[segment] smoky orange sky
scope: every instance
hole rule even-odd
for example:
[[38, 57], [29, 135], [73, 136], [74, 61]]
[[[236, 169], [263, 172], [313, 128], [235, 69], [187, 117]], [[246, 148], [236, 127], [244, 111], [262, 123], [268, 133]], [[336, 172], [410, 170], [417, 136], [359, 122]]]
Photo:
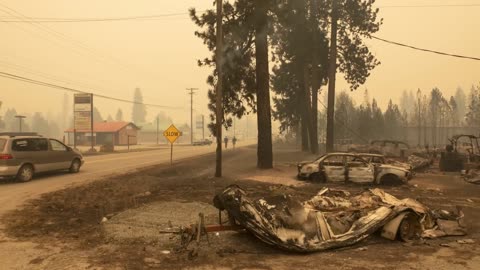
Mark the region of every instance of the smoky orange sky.
[[[163, 111], [179, 122], [188, 122], [190, 115], [190, 100], [185, 89], [189, 87], [199, 88], [194, 102], [195, 114], [207, 113], [207, 86], [205, 81], [210, 69], [197, 67], [196, 60], [210, 54], [204, 45], [193, 33], [197, 28], [185, 14], [151, 20], [101, 22], [29, 24], [0, 22], [0, 33], [2, 37], [0, 44], [0, 71], [7, 72], [83, 90], [124, 99], [132, 99], [134, 88], [139, 87], [143, 91], [145, 102], [171, 106], [177, 109], [148, 108], [148, 118], [152, 119], [159, 111]], [[383, 38], [430, 49], [471, 56], [480, 57], [480, 21], [478, 17], [480, 6], [448, 7], [397, 7], [416, 5], [480, 4], [480, 1], [417, 0], [413, 1], [378, 0], [376, 4], [380, 9], [380, 17], [384, 18], [384, 24], [376, 35]], [[468, 91], [473, 84], [478, 85], [480, 80], [480, 61], [459, 59], [416, 51], [372, 40], [366, 42], [382, 64], [372, 71], [367, 83], [351, 94], [359, 103], [363, 98], [364, 89], [368, 88], [370, 97], [375, 97], [383, 108], [390, 99], [397, 101], [403, 90], [417, 90], [429, 91], [434, 87], [438, 87], [447, 95], [453, 95], [458, 86]], [[183, 0], [175, 1], [153, 0], [84, 0], [80, 1], [68, 0], [0, 0], [0, 19], [5, 20], [18, 16], [12, 9], [28, 17], [77, 18], [118, 17], [178, 13], [186, 13], [189, 7], [196, 7], [198, 11], [213, 7], [213, 0]], [[39, 111], [47, 115], [58, 115], [62, 109], [63, 91], [1, 78], [0, 100], [4, 102], [0, 114], [13, 107], [20, 113], [28, 114]], [[109, 114], [114, 116], [117, 109], [122, 108], [129, 121], [132, 105], [118, 102], [96, 99], [95, 103], [105, 119]], [[342, 80], [342, 74], [338, 74], [337, 90], [348, 89], [348, 85]]]

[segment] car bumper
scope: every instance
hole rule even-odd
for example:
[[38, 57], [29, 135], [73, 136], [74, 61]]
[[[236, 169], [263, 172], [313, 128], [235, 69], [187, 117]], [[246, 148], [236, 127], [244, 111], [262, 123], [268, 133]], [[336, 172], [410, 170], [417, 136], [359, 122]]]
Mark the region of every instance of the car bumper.
[[17, 175], [19, 168], [19, 166], [0, 166], [0, 177], [8, 177]]

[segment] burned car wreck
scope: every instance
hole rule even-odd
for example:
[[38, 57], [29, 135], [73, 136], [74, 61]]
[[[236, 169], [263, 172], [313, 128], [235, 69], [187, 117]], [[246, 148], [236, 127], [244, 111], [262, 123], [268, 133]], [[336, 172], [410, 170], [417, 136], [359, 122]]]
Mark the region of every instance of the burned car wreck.
[[406, 168], [389, 164], [378, 164], [367, 161], [362, 154], [346, 153], [331, 153], [323, 156], [312, 162], [302, 162], [297, 165], [298, 171], [297, 178], [304, 180], [311, 180], [319, 182], [326, 182], [324, 181], [334, 182], [374, 183], [379, 184], [388, 182], [391, 183], [406, 183], [412, 176], [412, 172]]
[[324, 188], [309, 200], [302, 202], [289, 195], [282, 195], [254, 200], [250, 199], [245, 190], [235, 185], [228, 187], [214, 198], [214, 204], [220, 211], [227, 210], [231, 222], [244, 228], [265, 243], [285, 250], [304, 253], [320, 251], [353, 245], [363, 240], [373, 233], [380, 231], [383, 237], [393, 240], [397, 238], [408, 240], [423, 237], [430, 238], [448, 235], [462, 235], [466, 234], [462, 224], [463, 213], [459, 209], [458, 213], [443, 211], [433, 211], [417, 201], [408, 198], [401, 200], [379, 189], [372, 189], [353, 195], [346, 191]]

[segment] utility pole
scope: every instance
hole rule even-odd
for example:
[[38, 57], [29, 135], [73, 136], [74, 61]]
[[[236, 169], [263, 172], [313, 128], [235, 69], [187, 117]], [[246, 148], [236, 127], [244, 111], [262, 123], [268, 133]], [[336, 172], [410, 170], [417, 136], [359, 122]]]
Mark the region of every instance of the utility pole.
[[16, 115], [15, 118], [17, 118], [19, 121], [19, 132], [22, 132], [22, 120], [26, 118], [26, 116], [20, 115]]
[[337, 25], [338, 21], [336, 0], [332, 0], [331, 23], [330, 56], [330, 60], [328, 74], [328, 78], [329, 82], [328, 87], [328, 96], [327, 119], [327, 133], [326, 148], [327, 152], [334, 152], [334, 122], [335, 90], [335, 82], [337, 63], [336, 65], [337, 57]]
[[216, 137], [217, 141], [216, 156], [216, 166], [215, 177], [222, 177], [222, 133], [223, 111], [223, 95], [222, 90], [223, 70], [222, 65], [223, 43], [222, 45], [223, 37], [223, 21], [222, 23], [223, 15], [222, 17], [223, 1], [221, 0], [216, 0], [216, 9], [217, 13], [216, 22], [216, 65], [218, 80], [217, 78], [216, 93]]
[[188, 95], [189, 94], [191, 98], [191, 130], [191, 144], [193, 145], [193, 113], [193, 95], [194, 95], [196, 90], [198, 90], [198, 88], [188, 88], [185, 90], [189, 91]]

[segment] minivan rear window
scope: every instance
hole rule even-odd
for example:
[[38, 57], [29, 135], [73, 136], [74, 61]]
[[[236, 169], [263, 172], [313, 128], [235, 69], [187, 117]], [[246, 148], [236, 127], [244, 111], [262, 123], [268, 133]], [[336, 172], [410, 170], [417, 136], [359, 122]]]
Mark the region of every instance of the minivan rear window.
[[5, 139], [0, 139], [0, 152], [2, 152], [3, 151], [7, 140]]
[[23, 152], [28, 151], [48, 151], [48, 141], [45, 139], [18, 139], [13, 141], [12, 148], [13, 151]]

